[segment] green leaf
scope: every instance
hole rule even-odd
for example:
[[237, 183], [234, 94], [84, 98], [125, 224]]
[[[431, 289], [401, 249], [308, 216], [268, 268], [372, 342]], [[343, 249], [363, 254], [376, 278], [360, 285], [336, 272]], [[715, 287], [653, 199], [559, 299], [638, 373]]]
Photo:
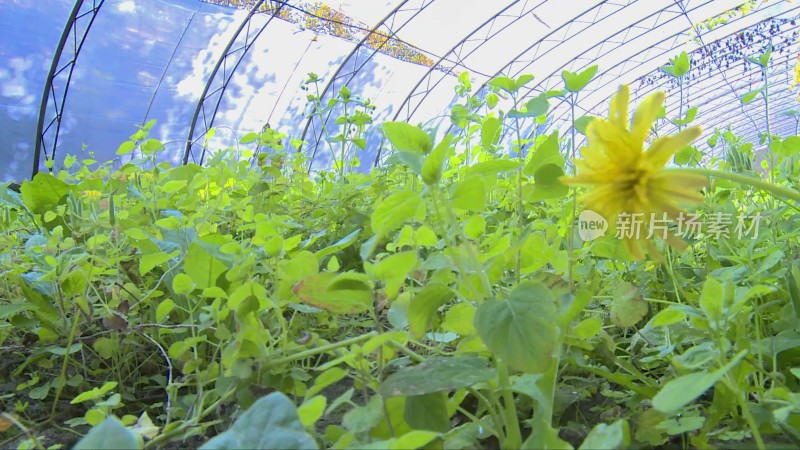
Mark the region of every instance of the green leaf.
[[602, 423], [597, 425], [592, 429], [579, 448], [579, 450], [610, 449], [627, 448], [630, 444], [630, 434], [629, 425], [626, 420], [620, 419], [610, 425]]
[[687, 110], [687, 112], [683, 119], [677, 119], [672, 122], [678, 126], [683, 126], [688, 124], [692, 122], [696, 117], [698, 111], [697, 107], [692, 107]]
[[616, 326], [623, 327], [631, 327], [635, 325], [645, 317], [649, 310], [648, 303], [644, 300], [636, 287], [627, 283], [623, 283], [614, 291], [614, 300], [610, 310], [610, 319]]
[[304, 427], [311, 427], [321, 418], [327, 405], [327, 399], [323, 396], [319, 395], [306, 400], [298, 409], [298, 415]]
[[124, 450], [139, 449], [143, 448], [143, 443], [140, 437], [135, 433], [128, 429], [118, 420], [112, 417], [108, 417], [98, 425], [92, 428], [89, 433], [82, 438], [73, 448], [73, 450], [96, 450], [100, 449], [105, 450]]
[[274, 392], [258, 400], [240, 417], [236, 421], [229, 430], [213, 438], [199, 448], [203, 450], [212, 450], [216, 449], [237, 450], [248, 449], [252, 450], [281, 449], [318, 449], [317, 443], [305, 430], [300, 420], [296, 409], [292, 401], [283, 394], [278, 392]]
[[349, 314], [365, 312], [371, 308], [373, 303], [372, 288], [365, 274], [345, 273], [341, 274], [331, 273], [320, 273], [306, 277], [294, 285], [293, 292], [303, 303], [330, 311], [336, 314]]
[[569, 193], [569, 188], [560, 182], [560, 179], [564, 174], [563, 168], [556, 164], [545, 164], [537, 169], [534, 174], [534, 180], [535, 182], [533, 190], [526, 198], [529, 201], [535, 201], [558, 198], [565, 196]]
[[141, 143], [140, 148], [144, 154], [151, 154], [159, 151], [164, 149], [163, 144], [159, 141], [155, 139], [148, 139]]
[[585, 115], [580, 117], [575, 120], [575, 129], [582, 134], [586, 135], [587, 126], [594, 120], [598, 118], [590, 115]]
[[699, 397], [724, 377], [726, 373], [740, 362], [746, 355], [748, 351], [745, 350], [736, 355], [728, 364], [712, 372], [705, 371], [692, 373], [675, 378], [667, 382], [661, 390], [652, 400], [654, 408], [660, 412], [668, 415], [676, 413]]
[[387, 164], [390, 165], [401, 164], [407, 166], [414, 175], [421, 175], [422, 168], [425, 158], [424, 154], [407, 151], [395, 151], [387, 160]]
[[518, 90], [517, 91], [526, 84], [533, 80], [535, 78], [534, 75], [530, 74], [521, 74], [515, 81], [515, 90]]
[[31, 181], [26, 181], [21, 184], [20, 190], [22, 201], [29, 210], [35, 214], [41, 214], [65, 202], [65, 199], [71, 188], [63, 181], [46, 172], [38, 172]]
[[374, 271], [375, 277], [384, 282], [386, 294], [388, 298], [393, 299], [397, 297], [400, 289], [409, 273], [414, 268], [417, 263], [417, 255], [415, 251], [405, 251], [389, 256], [379, 261], [374, 267]]
[[446, 160], [449, 155], [451, 149], [450, 145], [452, 141], [452, 135], [448, 133], [445, 137], [426, 158], [421, 169], [421, 175], [424, 182], [428, 185], [435, 185], [441, 178], [444, 161]]
[[34, 309], [34, 305], [27, 303], [12, 303], [8, 304], [0, 305], [0, 320], [6, 320], [16, 315], [17, 313], [29, 310]]
[[372, 396], [367, 404], [363, 406], [354, 408], [347, 412], [344, 416], [341, 423], [344, 428], [353, 433], [366, 433], [370, 431], [384, 419], [383, 409], [384, 403], [380, 396]]
[[144, 276], [156, 267], [176, 257], [180, 254], [180, 250], [176, 250], [169, 254], [159, 251], [152, 253], [141, 255], [139, 262], [139, 275]]
[[404, 368], [391, 375], [380, 385], [379, 392], [385, 397], [410, 396], [425, 395], [440, 392], [446, 392], [469, 387], [496, 377], [496, 371], [487, 366], [487, 362], [484, 358], [469, 356], [448, 357], [450, 358], [440, 357], [431, 358], [418, 365]]
[[780, 151], [782, 155], [787, 156], [793, 155], [800, 154], [800, 136], [790, 136], [782, 141]]
[[184, 188], [187, 184], [187, 180], [173, 180], [167, 182], [161, 187], [162, 191], [168, 194], [173, 194]]
[[671, 64], [660, 67], [662, 71], [676, 78], [679, 78], [683, 76], [689, 71], [690, 67], [690, 59], [685, 51], [679, 55], [675, 57], [670, 59]]
[[400, 191], [392, 194], [378, 203], [374, 209], [371, 218], [371, 225], [374, 232], [379, 235], [385, 235], [399, 228], [408, 221], [414, 220], [420, 212], [424, 213], [425, 206], [422, 200], [416, 192], [408, 191]]
[[595, 75], [598, 69], [598, 65], [594, 65], [579, 73], [574, 73], [566, 70], [562, 71], [562, 79], [564, 80], [566, 89], [572, 92], [579, 92], [590, 82]]
[[164, 319], [171, 313], [175, 306], [174, 300], [170, 299], [166, 299], [159, 304], [156, 310], [156, 319], [157, 323], [163, 323]]
[[772, 51], [771, 45], [766, 52], [755, 57], [746, 57], [749, 61], [763, 68], [765, 68], [768, 66]]
[[431, 283], [422, 288], [412, 299], [409, 306], [408, 317], [410, 330], [415, 337], [422, 337], [427, 332], [431, 324], [432, 318], [438, 309], [453, 298], [455, 294], [447, 285], [436, 283]]
[[763, 87], [753, 90], [752, 90], [746, 93], [741, 96], [741, 100], [742, 104], [748, 104], [753, 101], [756, 97], [758, 95], [763, 91]]
[[70, 403], [72, 404], [76, 404], [88, 401], [94, 401], [100, 399], [102, 396], [116, 387], [118, 383], [116, 382], [106, 382], [103, 386], [99, 388], [95, 387], [88, 391], [82, 393], [75, 397]]
[[507, 299], [501, 301], [495, 300], [489, 301], [480, 306], [475, 316], [475, 327], [480, 337], [493, 354], [501, 358], [513, 368], [530, 373], [542, 373], [549, 367], [558, 341], [557, 319], [555, 301], [549, 290], [539, 282], [525, 281], [518, 285]]
[[481, 129], [481, 143], [484, 149], [489, 149], [499, 141], [501, 135], [502, 123], [498, 118], [492, 116], [488, 116], [483, 121]]
[[194, 287], [194, 283], [191, 277], [184, 273], [178, 273], [173, 280], [172, 287], [174, 293], [178, 295], [187, 295], [193, 291]]
[[601, 331], [603, 326], [603, 322], [600, 318], [596, 317], [590, 317], [577, 324], [572, 330], [572, 332], [577, 338], [585, 340], [585, 339], [589, 339], [595, 336]]
[[194, 282], [197, 288], [203, 289], [217, 285], [217, 278], [227, 270], [225, 264], [215, 257], [211, 255], [196, 242], [193, 242], [190, 246], [185, 260], [191, 263], [184, 264], [184, 271]]
[[484, 210], [486, 201], [486, 184], [482, 176], [473, 175], [465, 178], [456, 185], [452, 197], [452, 206], [461, 209], [468, 211], [481, 212]]
[[498, 95], [493, 92], [489, 92], [486, 96], [486, 103], [489, 109], [491, 109], [495, 108], [498, 103], [499, 99]]
[[347, 371], [339, 367], [333, 367], [318, 375], [314, 383], [307, 391], [305, 397], [310, 398], [320, 392], [327, 387], [343, 379], [348, 373]]
[[433, 145], [431, 139], [427, 133], [419, 128], [404, 122], [383, 122], [383, 131], [387, 138], [397, 150], [403, 151], [407, 151], [419, 154], [427, 154], [432, 149]]
[[116, 152], [117, 155], [123, 155], [131, 153], [135, 148], [137, 144], [133, 141], [129, 140], [124, 142], [118, 147], [118, 148]]
[[707, 319], [713, 324], [718, 324], [723, 320], [724, 312], [723, 308], [724, 288], [722, 284], [712, 277], [708, 277], [704, 283], [699, 303]]
[[258, 133], [253, 132], [249, 132], [242, 136], [240, 140], [241, 145], [242, 144], [248, 144], [254, 142], [258, 140], [260, 136]]
[[668, 326], [682, 321], [686, 319], [686, 313], [672, 307], [669, 307], [659, 312], [650, 322], [652, 327], [664, 326]]
[[546, 114], [549, 108], [549, 103], [548, 96], [544, 93], [543, 93], [527, 101], [523, 110], [521, 111], [515, 109], [508, 112], [508, 117], [514, 118], [537, 117]]
[[687, 146], [680, 150], [676, 153], [673, 159], [676, 164], [683, 165], [688, 164], [696, 157], [698, 152], [696, 148], [692, 146]]
[[354, 243], [355, 243], [361, 231], [360, 227], [335, 243], [325, 248], [318, 251], [314, 254], [318, 260], [322, 260], [326, 256], [339, 252], [349, 247]]
[[478, 163], [468, 168], [467, 175], [471, 175], [494, 176], [500, 173], [516, 170], [521, 164], [520, 162], [513, 160], [500, 158]]
[[[800, 318], [800, 260], [795, 260], [791, 265], [785, 276], [785, 279], [791, 301], [792, 302], [796, 317]], [[2, 317], [1, 313], [0, 317]]]
[[464, 336], [477, 334], [474, 327], [474, 318], [476, 307], [469, 303], [458, 303], [448, 309], [444, 322], [442, 324], [442, 328], [446, 331], [452, 332]]
[[548, 136], [532, 153], [528, 162], [523, 169], [523, 174], [530, 176], [534, 176], [537, 171], [543, 166], [549, 164], [554, 164], [560, 167], [564, 166], [564, 159], [560, 153], [558, 130]]
[[478, 215], [473, 215], [466, 222], [464, 231], [467, 237], [471, 239], [476, 239], [483, 235], [485, 230], [486, 222], [482, 216]]
[[[414, 430], [406, 433], [399, 437], [390, 439], [388, 442], [388, 450], [414, 450], [426, 448], [436, 448], [428, 444], [430, 444], [435, 439], [441, 436], [437, 432]], [[369, 444], [366, 448], [370, 448]]]
[[404, 419], [413, 429], [433, 431], [440, 433], [446, 433], [451, 429], [447, 405], [447, 396], [443, 391], [424, 395], [406, 397], [404, 409]]
[[488, 82], [488, 85], [495, 88], [503, 90], [510, 94], [516, 92], [516, 84], [514, 80], [509, 77], [505, 76], [499, 76], [492, 79]]

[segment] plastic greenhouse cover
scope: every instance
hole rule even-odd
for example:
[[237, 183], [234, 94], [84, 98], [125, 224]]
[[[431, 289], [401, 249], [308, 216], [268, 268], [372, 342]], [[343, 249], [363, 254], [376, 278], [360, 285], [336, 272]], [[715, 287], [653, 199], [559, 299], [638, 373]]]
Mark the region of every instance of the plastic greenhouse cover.
[[[599, 63], [598, 77], [581, 96], [578, 114], [604, 115], [608, 98], [620, 83], [632, 83], [655, 71], [682, 50], [693, 51], [700, 46], [685, 33], [690, 26], [739, 5], [740, 0], [642, 0], [636, 1], [564, 0], [331, 0], [324, 2], [368, 28], [374, 27], [420, 49], [430, 60], [442, 63], [431, 70], [424, 65], [401, 61], [385, 54], [368, 51], [347, 59], [357, 42], [315, 33], [297, 24], [256, 14], [246, 31], [250, 37], [266, 26], [234, 72], [223, 95], [215, 91], [224, 84], [224, 72], [214, 77], [204, 113], [211, 114], [219, 101], [213, 125], [218, 129], [211, 148], [233, 146], [244, 133], [259, 130], [267, 123], [294, 138], [302, 136], [308, 107], [304, 92], [299, 89], [309, 72], [316, 72], [323, 80], [356, 71], [342, 80], [354, 94], [370, 99], [376, 106], [375, 123], [396, 118], [433, 126], [450, 123], [445, 112], [453, 100], [457, 73], [467, 70], [477, 88], [496, 75], [534, 74], [530, 95], [560, 86], [560, 70], [576, 71]], [[97, 160], [117, 159], [117, 146], [150, 118], [158, 121], [151, 134], [166, 143], [167, 157], [177, 164], [182, 158], [191, 119], [210, 74], [247, 12], [193, 0], [106, 0], [91, 29], [76, 64], [63, 112], [56, 161], [67, 154], [86, 155], [91, 151]], [[39, 104], [52, 56], [74, 2], [67, 0], [32, 2], [25, 0], [0, 0], [0, 29], [4, 30], [0, 47], [0, 158], [8, 162], [0, 168], [0, 180], [22, 180], [30, 175]], [[719, 106], [740, 93], [743, 83], [723, 85], [711, 77], [697, 82], [691, 93], [711, 96], [699, 117], [710, 125], [722, 125], [713, 114]], [[707, 42], [798, 6], [777, 1], [758, 12], [704, 34]], [[568, 105], [555, 103], [550, 126], [565, 127]], [[372, 127], [364, 160], [370, 161], [381, 140], [377, 127]], [[71, 58], [72, 47], [68, 44], [61, 59], [62, 65]], [[315, 155], [323, 167], [327, 155], [322, 151]], [[724, 119], [735, 120], [725, 108]], [[670, 112], [679, 106], [668, 102]], [[363, 55], [375, 55], [365, 63]]]

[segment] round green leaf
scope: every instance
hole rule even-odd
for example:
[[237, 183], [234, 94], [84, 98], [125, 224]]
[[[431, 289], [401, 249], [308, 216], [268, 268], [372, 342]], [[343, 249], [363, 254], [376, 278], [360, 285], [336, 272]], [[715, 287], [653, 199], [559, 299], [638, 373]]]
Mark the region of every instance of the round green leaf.
[[495, 377], [495, 370], [486, 366], [488, 361], [478, 357], [453, 357], [451, 358], [432, 358], [418, 365], [405, 368], [389, 376], [380, 387], [380, 393], [385, 397], [408, 396], [416, 396], [429, 394], [437, 392], [445, 392], [472, 386]]
[[475, 326], [479, 336], [490, 350], [515, 369], [532, 373], [543, 373], [549, 366], [558, 341], [558, 333], [555, 301], [549, 290], [539, 282], [526, 281], [520, 284], [505, 301], [489, 301], [480, 306], [475, 317]]
[[419, 196], [416, 192], [406, 191], [400, 191], [392, 194], [378, 203], [373, 211], [371, 218], [371, 225], [374, 232], [380, 235], [385, 235], [401, 227], [406, 221], [413, 220], [417, 215], [421, 209], [424, 210], [424, 204]]

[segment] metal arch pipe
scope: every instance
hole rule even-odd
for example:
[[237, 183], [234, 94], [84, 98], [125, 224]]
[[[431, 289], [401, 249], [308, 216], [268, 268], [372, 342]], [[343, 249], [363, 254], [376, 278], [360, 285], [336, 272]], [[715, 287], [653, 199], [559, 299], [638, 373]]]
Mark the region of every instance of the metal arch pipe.
[[[488, 81], [502, 74], [504, 70], [538, 45], [542, 43], [559, 31], [584, 15], [595, 9], [600, 7], [608, 2], [608, 0], [602, 0], [602, 1], [582, 11], [540, 38], [515, 56], [505, 64], [482, 84], [475, 92], [478, 93], [485, 89], [488, 83]], [[452, 124], [447, 127], [448, 132], [454, 128]]]
[[[591, 108], [586, 109], [586, 111], [592, 111], [599, 107], [602, 104], [608, 100], [605, 99], [593, 105]], [[659, 42], [659, 44], [667, 41], [676, 37], [682, 33], [677, 33], [666, 38]], [[721, 40], [729, 37], [736, 33], [743, 31], [740, 29], [735, 31], [734, 31], [729, 34], [722, 37], [717, 40]], [[565, 113], [553, 119], [553, 121], [551, 125], [561, 121]], [[737, 21], [743, 19], [739, 17], [722, 26], [729, 26]], [[613, 66], [611, 66], [609, 70], [617, 67], [627, 61], [627, 59], [617, 63]], [[785, 12], [784, 15], [797, 9], [800, 8], [800, 5]], [[670, 52], [663, 52], [656, 56], [660, 57], [668, 54]], [[610, 82], [602, 85], [601, 87], [607, 87], [610, 83]], [[651, 90], [646, 92], [653, 91]], [[655, 87], [652, 89], [656, 89]]]
[[[525, 98], [553, 77], [567, 66], [566, 62], [551, 72], [546, 76], [542, 78], [540, 82], [536, 83], [530, 87], [524, 87], [528, 91], [520, 98]], [[641, 19], [642, 20], [646, 20], [656, 16], [656, 22], [664, 12], [664, 10], [658, 10]], [[596, 43], [583, 52], [587, 52], [605, 44], [608, 41], [604, 40]], [[627, 43], [623, 42], [612, 49], [603, 54], [598, 56], [598, 58], [620, 48]], [[516, 76], [528, 68], [532, 64], [528, 64], [511, 76], [514, 77]], [[679, 14], [674, 17], [669, 19], [663, 23], [668, 23], [678, 18]], [[547, 50], [542, 56], [554, 51], [557, 47]], [[553, 120], [550, 125], [552, 125], [563, 117], [563, 113], [558, 119]], [[712, 2], [714, 0], [710, 0], [700, 5], [703, 6]], [[612, 37], [623, 32], [623, 29], [612, 35]], [[661, 41], [662, 42], [671, 39], [673, 36]], [[549, 126], [545, 126], [545, 130], [549, 129]], [[577, 35], [572, 35], [570, 39], [575, 37]], [[617, 12], [622, 11], [624, 7], [617, 11]], [[646, 34], [650, 31], [647, 31], [641, 34]], [[609, 17], [615, 13], [613, 13], [608, 16]], [[607, 21], [607, 18], [602, 19]], [[618, 64], [611, 67], [616, 67]], [[485, 88], [485, 85], [480, 88]], [[511, 64], [510, 62], [506, 67]]]
[[[731, 120], [735, 117], [736, 111], [741, 104], [739, 98], [735, 98], [719, 103], [715, 108], [720, 111], [715, 117], [717, 122], [723, 122]], [[786, 99], [794, 100], [793, 96], [785, 93], [778, 93], [771, 97], [770, 105], [774, 105], [775, 103], [786, 104]], [[764, 105], [758, 105], [750, 108], [754, 114], [758, 116], [762, 119], [766, 111]], [[711, 120], [707, 119], [698, 123], [699, 126], [703, 127], [708, 124], [711, 124]], [[741, 123], [731, 124], [737, 129], [743, 129], [744, 127]], [[751, 127], [748, 129], [758, 129], [758, 127]], [[771, 118], [775, 116], [771, 115]]]
[[[539, 82], [530, 87], [526, 87], [523, 89], [527, 89], [527, 93], [521, 97], [525, 98], [538, 87], [542, 85], [546, 81], [550, 79], [567, 67], [567, 64], [563, 64], [551, 72], [541, 79], [542, 81]], [[660, 10], [650, 14], [642, 19], [640, 20], [646, 20], [656, 16], [657, 19], [666, 11]], [[612, 51], [620, 48], [629, 42], [623, 42], [602, 55], [598, 55], [598, 59], [606, 55]], [[602, 41], [596, 43], [584, 51], [587, 52], [605, 44], [608, 41]], [[677, 20], [681, 16], [679, 14], [663, 22], [661, 25]], [[713, 2], [715, 0], [708, 0], [700, 6], [704, 6]], [[666, 39], [660, 42], [664, 42], [674, 37], [674, 35]], [[517, 70], [517, 74], [518, 74], [526, 69]], [[553, 50], [552, 48], [543, 54], [546, 54]], [[614, 35], [623, 32], [621, 30]], [[646, 34], [650, 31], [648, 31], [641, 34]], [[530, 67], [529, 63], [525, 68]], [[616, 67], [618, 64], [611, 67]]]
[[[451, 48], [432, 65], [428, 69], [418, 81], [401, 103], [393, 117], [393, 120], [397, 120], [402, 110], [410, 101], [412, 96], [421, 85], [450, 55], [454, 53], [457, 48], [466, 43], [468, 39], [476, 34], [480, 30], [497, 19], [501, 15], [508, 10], [519, 3], [522, 0], [514, 0], [514, 1], [488, 19], [479, 26], [474, 29]], [[378, 150], [375, 158], [373, 162], [373, 167], [376, 167], [380, 159], [383, 146], [381, 145]], [[485, 44], [488, 40], [484, 41], [469, 52], [466, 56], [470, 55]], [[441, 84], [442, 78], [434, 84], [432, 88], [427, 89], [424, 98], [426, 98], [431, 89]], [[531, 11], [546, 2], [548, 0], [544, 0], [535, 7], [531, 9]], [[514, 23], [524, 15], [520, 15], [510, 23]], [[417, 109], [416, 107], [408, 116], [410, 117]], [[508, 25], [500, 29], [502, 30], [508, 27]]]
[[[373, 27], [351, 50], [325, 85], [320, 94], [320, 99], [324, 96], [333, 84], [333, 80], [337, 78], [347, 63], [356, 53], [371, 35], [377, 31], [379, 27], [385, 23], [403, 7], [403, 6], [411, 0], [404, 0], [393, 9], [376, 24]], [[311, 123], [313, 120], [313, 111], [306, 120], [300, 140], [304, 141]], [[311, 161], [310, 165], [313, 164], [313, 157], [315, 156], [318, 143], [314, 143], [314, 151], [311, 156]], [[302, 145], [298, 147], [298, 151], [302, 151]]]
[[230, 49], [243, 30], [249, 23], [252, 17], [265, 0], [257, 0], [246, 16], [239, 25], [231, 38], [225, 47], [220, 57], [214, 67], [207, 80], [197, 104], [191, 121], [185, 149], [182, 162], [184, 166], [188, 163], [189, 156], [191, 152], [193, 137], [199, 115], [202, 109], [213, 81], [216, 75], [230, 53]]
[[105, 0], [97, 0], [93, 5], [92, 14], [86, 29], [80, 39], [74, 36], [75, 50], [72, 60], [67, 64], [70, 66], [61, 99], [60, 106], [53, 87], [53, 82], [60, 72], [59, 68], [61, 58], [68, 39], [74, 30], [77, 36], [76, 22], [81, 16], [80, 11], [85, 0], [76, 0], [56, 48], [46, 80], [40, 105], [35, 142], [33, 164], [31, 178], [38, 173], [41, 160], [42, 147], [44, 143], [44, 135], [47, 131], [44, 127], [45, 116], [52, 91], [53, 100], [56, 111], [56, 117], [49, 123], [47, 130], [55, 121], [56, 127], [53, 139], [52, 154], [49, 159], [54, 159], [60, 131], [63, 111], [77, 59], [94, 21]]
[[[218, 96], [208, 124], [206, 130], [210, 129], [213, 125], [222, 100], [223, 95], [233, 76], [252, 45], [260, 36], [269, 24], [275, 19], [275, 15], [272, 15], [260, 29], [249, 43], [242, 47], [242, 52], [239, 58], [228, 73]], [[200, 160], [200, 164], [203, 164], [206, 152], [204, 147]], [[280, 5], [275, 12], [279, 12], [286, 3], [280, 3]]]
[[[608, 0], [603, 0], [595, 5], [582, 11], [577, 15], [571, 18], [560, 25], [549, 33], [540, 38], [510, 60], [491, 76], [490, 79], [500, 76], [503, 72], [507, 68], [535, 47], [554, 35], [556, 33], [576, 20], [591, 11], [602, 6], [608, 2]], [[484, 89], [489, 81], [486, 81], [475, 91], [478, 92]]]
[[[410, 100], [415, 91], [422, 85], [423, 81], [429, 77], [441, 64], [461, 46], [467, 42], [470, 38], [476, 34], [483, 28], [493, 22], [509, 9], [518, 4], [522, 0], [514, 0], [514, 1], [485, 21], [460, 40], [445, 53], [438, 61], [428, 68], [428, 69], [418, 81], [401, 103], [393, 117], [393, 120], [397, 120], [402, 110]], [[488, 41], [488, 38], [469, 52], [464, 56], [469, 56]], [[530, 10], [532, 11], [548, 1], [544, 0]], [[524, 15], [520, 15], [510, 23], [513, 23], [521, 19]], [[416, 109], [407, 115], [410, 117], [416, 111]], [[507, 28], [508, 25], [500, 29], [500, 31]], [[438, 82], [432, 87], [435, 87], [440, 83]]]
[[[762, 21], [748, 28], [742, 29], [738, 29], [730, 33], [725, 35], [714, 41], [714, 42], [718, 42], [729, 38], [736, 34], [746, 30], [753, 27], [766, 21]], [[646, 89], [638, 93], [639, 97], [647, 94], [653, 92], [660, 87], [663, 83], [656, 84], [654, 83], [652, 88]], [[724, 27], [743, 19], [744, 18], [740, 16], [730, 21], [722, 26]], [[800, 7], [797, 7], [790, 9], [781, 14], [784, 16], [796, 10]], [[773, 17], [765, 20], [772, 20], [778, 17]], [[701, 48], [706, 46], [704, 44]], [[724, 80], [723, 83], [727, 83]]]
[[[718, 81], [708, 86], [704, 86], [706, 92], [714, 92], [714, 97], [704, 96], [703, 101], [695, 105], [698, 109], [702, 111], [702, 108], [718, 100], [724, 100], [724, 97], [728, 97], [730, 94], [722, 93], [724, 81]], [[770, 79], [784, 76], [791, 70], [789, 69], [784, 69], [780, 70], [771, 70]], [[722, 103], [717, 104], [715, 109], [734, 103], [738, 104], [739, 106], [740, 100], [739, 96], [733, 96], [735, 97]], [[711, 121], [703, 117], [703, 121], [698, 124], [702, 125], [706, 124]], [[717, 117], [722, 117], [726, 114], [729, 114], [731, 110], [726, 110], [725, 113], [717, 114]], [[771, 81], [770, 85], [774, 87], [777, 83]], [[668, 111], [675, 112], [675, 106]]]
[[[703, 87], [705, 91], [719, 91], [723, 87], [724, 81], [717, 81], [714, 83]], [[699, 104], [692, 106], [696, 106], [699, 108], [715, 100], [722, 98], [725, 94], [721, 94], [711, 98], [704, 98], [705, 101]], [[563, 122], [566, 112], [561, 113], [558, 117], [554, 117], [552, 124], [548, 125], [548, 128], [556, 123]], [[640, 97], [656, 90], [657, 86], [642, 93], [639, 94]], [[592, 111], [599, 107], [604, 101], [596, 104], [591, 108], [586, 110], [587, 112]], [[783, 75], [787, 72], [786, 71], [774, 72], [773, 71], [772, 76], [779, 76]], [[675, 111], [674, 107], [667, 111]], [[663, 56], [666, 53], [662, 53]]]
[[[410, 0], [404, 0], [383, 18], [358, 42], [340, 65], [326, 84], [320, 94], [320, 99], [324, 98], [338, 78], [343, 69], [351, 59], [361, 49], [372, 34], [376, 33], [379, 27], [385, 24], [388, 20], [399, 12]], [[346, 86], [360, 69], [393, 37], [394, 37], [399, 30], [426, 8], [436, 0], [421, 0], [422, 5], [417, 12], [396, 31], [392, 31], [389, 35], [385, 43], [381, 44], [361, 65], [344, 84]], [[307, 133], [313, 119], [313, 112], [308, 117], [301, 136], [301, 141], [305, 141]], [[315, 155], [319, 146], [319, 138], [314, 143], [314, 149], [311, 155], [308, 170], [310, 171], [313, 165]], [[324, 120], [323, 124], [329, 120], [331, 112], [329, 111]], [[301, 146], [298, 151], [302, 150]]]
[[[731, 33], [724, 36], [716, 40], [719, 41], [730, 37], [733, 35], [742, 31], [742, 29], [740, 29], [731, 32]], [[593, 106], [586, 111], [592, 111], [596, 109], [605, 102], [608, 100], [604, 99]], [[722, 26], [731, 26], [729, 25], [743, 19], [742, 17], [738, 17]], [[800, 8], [800, 6], [797, 6], [784, 12], [782, 15], [785, 15]], [[675, 38], [679, 33], [666, 38], [659, 43]], [[563, 114], [557, 118], [554, 118], [553, 123], [560, 121], [564, 116]], [[639, 95], [644, 95], [658, 88], [653, 86], [653, 88]], [[610, 68], [610, 69], [614, 69], [625, 61], [621, 61]], [[666, 55], [669, 52], [663, 52], [656, 56], [658, 57]], [[605, 83], [600, 87], [606, 87], [611, 83]]]
[[[488, 78], [489, 80], [500, 75], [502, 71], [536, 46], [540, 44], [563, 28], [567, 26], [575, 20], [593, 10], [600, 7], [609, 1], [607, 0], [602, 0], [602, 1], [586, 9], [549, 32], [518, 54], [507, 63], [493, 75]], [[488, 81], [482, 84], [475, 92], [479, 92], [485, 88]], [[374, 166], [379, 163], [379, 158], [375, 158]], [[452, 130], [452, 123], [448, 128], [448, 130]]]

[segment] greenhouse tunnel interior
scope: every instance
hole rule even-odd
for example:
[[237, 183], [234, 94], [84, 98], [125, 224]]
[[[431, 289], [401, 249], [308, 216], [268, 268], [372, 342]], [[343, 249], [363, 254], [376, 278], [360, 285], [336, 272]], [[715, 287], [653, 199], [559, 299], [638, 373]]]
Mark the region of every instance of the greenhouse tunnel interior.
[[266, 449], [589, 449], [800, 448], [800, 0], [0, 0], [0, 449]]
[[[80, 1], [74, 23], [66, 23], [75, 4], [65, 0], [34, 2], [2, 0], [0, 4], [4, 34], [0, 65], [0, 120], [3, 181], [21, 181], [30, 177], [37, 141], [37, 123], [43, 114], [40, 165], [53, 154], [57, 168], [67, 153], [103, 161], [115, 159], [117, 146], [152, 118], [157, 122], [151, 133], [168, 147], [164, 157], [179, 165], [188, 140], [194, 140], [192, 161], [197, 162], [200, 137], [212, 126], [217, 130], [207, 149], [234, 146], [245, 133], [260, 130], [267, 124], [294, 139], [304, 138], [307, 144], [300, 149], [314, 155], [313, 166], [330, 167], [330, 154], [319, 150], [321, 122], [307, 119], [310, 107], [301, 86], [311, 72], [319, 76], [327, 100], [345, 86], [375, 105], [374, 124], [397, 118], [434, 127], [443, 124], [459, 74], [466, 71], [481, 89], [492, 76], [530, 74], [536, 77], [525, 89], [525, 99], [558, 87], [561, 70], [579, 71], [597, 63], [600, 72], [577, 106], [579, 115], [602, 115], [608, 99], [619, 84], [633, 84], [635, 98], [660, 88], [672, 94], [679, 87], [659, 69], [682, 50], [690, 53], [693, 66], [684, 90], [684, 101], [698, 107], [706, 135], [728, 125], [747, 140], [757, 142], [762, 110], [750, 109], [742, 121], [739, 97], [760, 81], [760, 69], [745, 59], [773, 45], [776, 53], [770, 75], [772, 132], [783, 136], [796, 131], [796, 118], [784, 113], [795, 108], [790, 87], [797, 50], [796, 3], [770, 1], [758, 10], [710, 30], [692, 29], [693, 25], [730, 9], [736, 1], [581, 1], [581, 9], [561, 8], [557, 1], [356, 1], [344, 2], [352, 30], [338, 31], [304, 28], [308, 4], [265, 2], [272, 8], [285, 8], [286, 14], [247, 13], [252, 2], [233, 7], [192, 0]], [[379, 52], [360, 41], [372, 29], [394, 37], [421, 55], [416, 62]], [[361, 170], [369, 170], [384, 140], [377, 126], [368, 129]], [[554, 106], [547, 128], [570, 129], [565, 101]], [[54, 52], [63, 33], [68, 35], [61, 55]], [[669, 113], [676, 112], [680, 102], [670, 94]], [[188, 138], [195, 109], [200, 109], [192, 135]], [[50, 84], [46, 78], [52, 64], [57, 70]], [[39, 110], [47, 86], [46, 108]]]

